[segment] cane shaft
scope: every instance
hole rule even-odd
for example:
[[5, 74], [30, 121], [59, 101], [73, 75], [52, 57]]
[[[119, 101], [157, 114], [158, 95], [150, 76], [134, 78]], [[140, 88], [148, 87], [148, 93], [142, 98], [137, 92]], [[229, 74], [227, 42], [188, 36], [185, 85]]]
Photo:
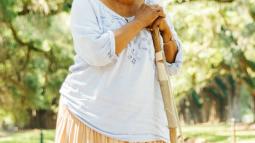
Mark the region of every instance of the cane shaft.
[[[171, 98], [172, 95], [170, 86], [168, 80], [168, 78], [165, 66], [164, 64], [165, 60], [164, 56], [160, 56], [164, 58], [159, 59], [158, 60], [156, 56], [156, 63], [158, 74], [159, 81], [162, 95], [163, 100], [164, 104], [164, 108], [166, 113], [170, 135], [169, 134], [171, 143], [177, 143], [177, 133], [176, 129], [177, 125], [177, 121], [173, 106], [175, 106], [171, 103], [173, 102]], [[156, 28], [156, 29], [152, 31], [152, 36], [155, 52], [156, 53], [163, 51], [162, 47], [161, 49], [160, 38], [160, 33], [158, 28]]]
[[160, 39], [160, 33], [158, 28], [156, 28], [156, 29], [152, 31], [152, 37], [155, 51], [155, 53], [160, 51], [161, 50]]

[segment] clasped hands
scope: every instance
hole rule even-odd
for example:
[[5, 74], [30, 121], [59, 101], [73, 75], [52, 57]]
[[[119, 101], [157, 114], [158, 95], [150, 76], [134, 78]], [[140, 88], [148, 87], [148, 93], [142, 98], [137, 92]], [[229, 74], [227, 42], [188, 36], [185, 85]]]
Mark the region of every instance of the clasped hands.
[[173, 41], [172, 40], [172, 34], [169, 26], [165, 18], [166, 16], [164, 12], [163, 8], [158, 5], [151, 5], [143, 4], [136, 13], [135, 18], [135, 20], [139, 22], [142, 26], [142, 27], [146, 28], [151, 31], [158, 27], [161, 35], [163, 39], [164, 45], [164, 51], [166, 58], [167, 62], [172, 63], [174, 62], [177, 52], [177, 47], [175, 42]]
[[172, 34], [168, 32], [170, 32], [170, 29], [165, 19], [166, 16], [162, 7], [158, 5], [154, 4], [156, 5], [141, 4], [143, 5], [137, 10], [135, 17], [135, 20], [139, 21], [142, 26], [147, 28], [148, 30], [152, 30], [156, 28], [157, 27], [159, 27], [160, 32], [164, 34]]

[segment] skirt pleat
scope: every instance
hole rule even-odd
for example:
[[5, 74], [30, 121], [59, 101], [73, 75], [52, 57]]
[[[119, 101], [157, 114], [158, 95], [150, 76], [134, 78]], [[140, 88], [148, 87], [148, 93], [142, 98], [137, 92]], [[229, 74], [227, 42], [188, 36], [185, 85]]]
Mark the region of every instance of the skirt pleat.
[[[59, 108], [57, 116], [56, 129], [55, 139], [55, 143], [132, 143], [130, 142], [124, 141], [109, 137], [99, 133], [96, 131], [87, 126], [71, 113], [66, 106], [66, 105], [63, 104], [62, 105], [60, 101]], [[159, 141], [143, 142], [132, 142], [133, 143], [165, 143], [165, 141], [161, 140], [157, 140]]]

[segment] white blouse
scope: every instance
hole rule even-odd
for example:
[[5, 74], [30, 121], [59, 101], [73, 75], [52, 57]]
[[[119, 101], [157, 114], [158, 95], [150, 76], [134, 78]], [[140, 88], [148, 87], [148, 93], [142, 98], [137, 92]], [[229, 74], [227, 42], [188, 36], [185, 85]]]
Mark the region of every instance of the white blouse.
[[[60, 89], [61, 96], [61, 100], [81, 121], [94, 130], [107, 136], [130, 142], [141, 142], [157, 140], [169, 141], [169, 131], [167, 125], [167, 119], [165, 113], [155, 66], [155, 56], [152, 38], [150, 32], [144, 28], [128, 45], [118, 56], [115, 53], [115, 40], [113, 31], [123, 26], [134, 19], [134, 17], [123, 17], [118, 14], [106, 6], [99, 0], [74, 0], [71, 12], [71, 31], [73, 38], [75, 54], [74, 64], [70, 66], [68, 74]], [[182, 47], [168, 15], [167, 20], [177, 44], [178, 52], [174, 64], [166, 63], [169, 75], [173, 75], [177, 73], [182, 63]], [[145, 0], [145, 3], [150, 4], [157, 3], [158, 0]]]

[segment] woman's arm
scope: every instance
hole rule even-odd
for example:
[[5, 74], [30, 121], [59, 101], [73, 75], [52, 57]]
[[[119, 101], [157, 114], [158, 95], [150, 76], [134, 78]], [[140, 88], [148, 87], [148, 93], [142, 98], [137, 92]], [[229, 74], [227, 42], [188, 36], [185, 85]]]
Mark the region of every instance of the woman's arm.
[[159, 27], [163, 41], [163, 46], [166, 59], [167, 62], [166, 63], [169, 75], [173, 75], [178, 73], [179, 70], [182, 63], [182, 45], [180, 39], [179, 39], [177, 34], [172, 23], [171, 22], [169, 14], [168, 16], [167, 14], [166, 18], [160, 18], [155, 21], [152, 25], [152, 29]]
[[176, 42], [173, 37], [170, 29], [169, 28], [166, 32], [165, 30], [165, 33], [162, 33], [163, 42], [163, 46], [166, 59], [167, 62], [170, 63], [174, 63], [178, 50]]
[[178, 51], [176, 43], [176, 41], [174, 41], [173, 35], [172, 31], [173, 32], [170, 28], [170, 26], [167, 22], [165, 18], [159, 18], [153, 23], [152, 28], [153, 29], [159, 27], [160, 33], [162, 37], [163, 41], [163, 46], [166, 59], [167, 62], [169, 63], [173, 63], [175, 60], [176, 55]]
[[136, 13], [134, 21], [125, 25], [122, 27], [114, 31], [115, 36], [115, 40], [116, 50], [115, 49], [116, 54], [119, 54], [127, 45], [142, 29], [148, 26], [154, 22], [158, 17], [165, 17], [164, 13], [162, 8], [157, 5], [147, 6], [149, 5], [143, 4]]
[[[166, 65], [168, 70], [169, 75], [174, 75], [178, 73], [180, 69], [183, 62], [183, 46], [181, 41], [178, 36], [177, 32], [175, 30], [173, 23], [172, 23], [169, 15], [167, 15], [166, 18], [167, 25], [168, 25], [170, 29], [171, 35], [173, 42], [170, 43], [171, 46], [166, 46], [164, 47], [164, 51], [170, 50], [171, 51], [169, 55], [172, 57], [173, 57], [173, 61], [167, 62], [166, 61]], [[167, 54], [166, 56], [168, 56]]]
[[136, 20], [133, 21], [114, 31], [115, 37], [115, 51], [116, 55], [119, 55], [121, 52], [134, 37], [142, 30], [143, 26], [141, 23]]
[[157, 6], [153, 6], [143, 5], [136, 14], [134, 22], [129, 23], [120, 28], [115, 30], [103, 31], [102, 30], [99, 25], [98, 20], [97, 5], [96, 7], [92, 0], [74, 0], [73, 3], [71, 13], [71, 23], [70, 27], [73, 38], [74, 48], [76, 54], [87, 63], [92, 66], [105, 66], [118, 60], [118, 55], [137, 34], [141, 29], [151, 24], [154, 20], [160, 16], [164, 16], [163, 10]]

